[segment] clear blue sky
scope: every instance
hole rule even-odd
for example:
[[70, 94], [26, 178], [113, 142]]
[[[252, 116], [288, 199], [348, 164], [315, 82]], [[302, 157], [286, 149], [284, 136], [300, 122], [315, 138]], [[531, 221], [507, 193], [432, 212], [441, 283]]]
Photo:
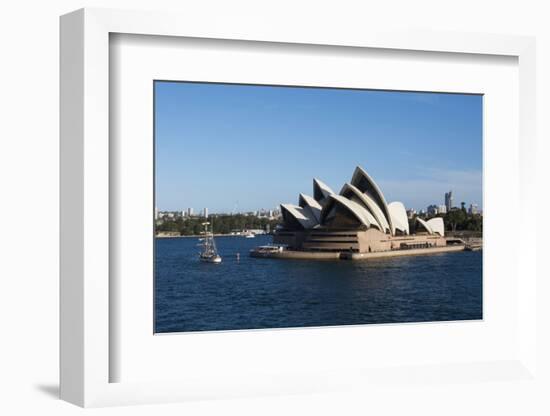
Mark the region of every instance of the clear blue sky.
[[380, 186], [388, 201], [400, 200], [409, 208], [421, 209], [432, 203], [443, 204], [445, 191], [453, 190], [455, 204], [475, 202], [482, 208], [482, 97], [477, 95], [401, 92], [169, 82], [155, 82], [156, 205], [161, 210], [182, 210], [191, 206], [197, 211], [207, 206], [211, 212], [251, 211], [262, 208], [271, 209], [282, 203], [296, 203], [300, 192], [312, 195], [312, 179], [316, 176], [338, 192], [343, 184], [350, 179], [356, 165], [362, 165]]

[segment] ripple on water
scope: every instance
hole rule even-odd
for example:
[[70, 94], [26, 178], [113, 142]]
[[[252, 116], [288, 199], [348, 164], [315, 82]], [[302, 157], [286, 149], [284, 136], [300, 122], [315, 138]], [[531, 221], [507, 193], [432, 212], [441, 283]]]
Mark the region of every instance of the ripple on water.
[[[220, 264], [207, 264], [198, 262], [196, 238], [157, 239], [155, 267], [155, 332], [175, 332], [359, 324], [413, 322], [477, 319], [482, 319], [482, 252], [464, 252], [359, 261], [293, 261], [250, 258], [247, 253], [252, 247], [269, 243], [271, 236], [260, 236], [253, 239], [234, 237], [222, 237], [215, 239], [224, 262]], [[240, 253], [240, 261], [236, 260], [236, 253]]]

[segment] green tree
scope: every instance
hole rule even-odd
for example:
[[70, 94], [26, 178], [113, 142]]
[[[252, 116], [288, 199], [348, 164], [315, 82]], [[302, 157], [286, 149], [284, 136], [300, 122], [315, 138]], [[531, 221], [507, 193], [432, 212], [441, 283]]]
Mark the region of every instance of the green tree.
[[259, 218], [253, 215], [238, 214], [236, 215], [211, 215], [207, 221], [204, 217], [198, 217], [170, 219], [164, 220], [155, 226], [157, 232], [165, 231], [178, 232], [182, 235], [198, 235], [204, 230], [203, 222], [208, 221], [211, 223], [212, 229], [215, 234], [228, 234], [234, 231], [240, 231], [246, 229], [261, 229], [265, 230], [269, 223], [270, 230], [274, 230], [276, 226], [281, 222], [277, 219], [270, 220], [267, 218]]
[[450, 231], [455, 231], [465, 229], [465, 225], [467, 220], [467, 215], [464, 209], [453, 209], [444, 216], [444, 221]]

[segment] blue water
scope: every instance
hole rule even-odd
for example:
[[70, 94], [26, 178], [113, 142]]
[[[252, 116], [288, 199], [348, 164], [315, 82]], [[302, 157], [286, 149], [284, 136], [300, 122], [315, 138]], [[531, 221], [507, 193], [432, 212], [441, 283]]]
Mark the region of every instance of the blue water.
[[[329, 261], [285, 260], [250, 258], [248, 253], [251, 248], [269, 243], [271, 236], [261, 236], [251, 239], [240, 237], [218, 237], [216, 242], [223, 261], [220, 265], [198, 262], [197, 238], [156, 239], [155, 303], [155, 332], [174, 332], [364, 324], [482, 319], [482, 252], [461, 252], [361, 261]], [[240, 262], [235, 256], [240, 252]]]

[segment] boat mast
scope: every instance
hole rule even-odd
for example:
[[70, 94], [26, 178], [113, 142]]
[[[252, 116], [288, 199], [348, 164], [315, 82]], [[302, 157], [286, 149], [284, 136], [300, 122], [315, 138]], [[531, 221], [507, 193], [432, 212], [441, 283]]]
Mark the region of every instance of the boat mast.
[[215, 241], [213, 237], [213, 220], [212, 218], [211, 236], [212, 238], [211, 242], [212, 240], [212, 245], [213, 253], [217, 254], [217, 249], [215, 243]]

